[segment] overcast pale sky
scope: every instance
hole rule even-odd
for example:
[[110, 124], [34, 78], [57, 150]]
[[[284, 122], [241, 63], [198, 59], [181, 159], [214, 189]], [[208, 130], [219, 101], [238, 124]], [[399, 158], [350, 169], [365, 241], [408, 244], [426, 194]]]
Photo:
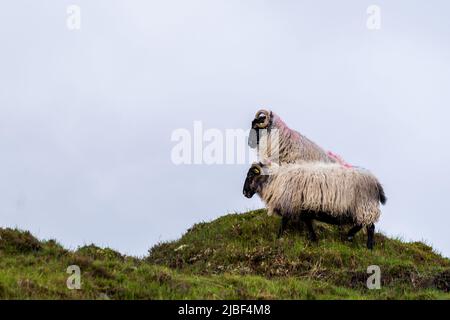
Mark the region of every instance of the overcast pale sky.
[[[324, 147], [341, 155], [349, 162], [370, 169], [383, 182], [388, 199], [377, 227], [389, 235], [402, 237], [406, 240], [425, 240], [446, 256], [450, 256], [449, 148], [450, 54], [450, 4], [446, 1], [293, 1], [192, 0], [188, 1], [86, 0], [16, 0], [3, 3], [0, 15], [0, 225], [30, 230], [40, 238], [55, 238], [71, 249], [91, 242], [142, 257], [156, 242], [175, 239], [194, 223], [213, 219], [229, 212], [239, 212], [263, 206], [256, 197], [250, 200], [243, 197], [242, 186], [248, 165], [174, 165], [171, 160], [171, 133], [178, 128], [193, 130], [194, 120], [201, 120], [205, 129], [248, 129], [255, 111], [262, 107], [272, 108], [291, 126]], [[66, 9], [71, 3], [81, 7], [81, 30], [68, 30]], [[381, 30], [369, 30], [366, 25], [368, 5], [377, 4], [381, 10]]]

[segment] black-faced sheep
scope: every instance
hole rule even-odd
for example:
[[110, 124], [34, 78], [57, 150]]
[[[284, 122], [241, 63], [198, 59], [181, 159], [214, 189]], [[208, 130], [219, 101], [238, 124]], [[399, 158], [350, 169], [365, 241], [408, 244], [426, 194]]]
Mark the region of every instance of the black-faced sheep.
[[348, 234], [348, 240], [352, 240], [355, 234], [364, 226], [367, 230], [367, 247], [372, 250], [374, 243], [374, 235], [375, 225], [380, 215], [380, 202], [384, 204], [386, 199], [383, 189], [376, 177], [366, 170], [358, 168], [348, 168], [336, 163], [309, 162], [294, 164], [287, 164], [283, 166], [259, 163], [253, 164], [249, 170], [244, 185], [243, 192], [246, 197], [251, 198], [256, 192], [267, 206], [269, 215], [274, 214], [280, 215], [282, 219], [279, 235], [282, 233], [288, 219], [296, 216], [306, 223], [311, 240], [317, 241], [312, 222], [316, 220], [337, 225], [353, 225]]

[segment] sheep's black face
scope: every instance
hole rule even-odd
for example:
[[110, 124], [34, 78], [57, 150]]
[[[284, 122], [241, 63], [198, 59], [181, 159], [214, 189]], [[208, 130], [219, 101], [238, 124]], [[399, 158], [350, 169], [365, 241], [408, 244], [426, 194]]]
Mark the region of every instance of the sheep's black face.
[[271, 120], [271, 113], [269, 113], [269, 111], [264, 110], [260, 110], [256, 115], [254, 120], [252, 121], [251, 128], [248, 141], [248, 144], [250, 148], [256, 148], [259, 143], [260, 135], [260, 130], [268, 128], [270, 124]]
[[254, 165], [249, 169], [244, 185], [243, 192], [244, 196], [248, 198], [252, 198], [254, 194], [260, 190], [261, 185], [266, 181], [267, 177], [267, 176], [262, 174], [262, 170], [260, 165]]

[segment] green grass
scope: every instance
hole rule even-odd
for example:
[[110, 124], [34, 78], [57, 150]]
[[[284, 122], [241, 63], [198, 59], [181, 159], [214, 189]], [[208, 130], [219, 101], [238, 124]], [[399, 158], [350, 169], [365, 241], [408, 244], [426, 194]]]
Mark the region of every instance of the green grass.
[[[93, 245], [82, 247], [75, 251], [66, 250], [54, 240], [40, 241], [27, 232], [9, 229], [0, 229], [0, 299], [272, 299], [450, 299], [450, 260], [438, 254], [429, 246], [420, 242], [406, 243], [398, 239], [390, 239], [381, 234], [376, 234], [376, 250], [370, 251], [365, 248], [365, 236], [362, 231], [351, 244], [340, 239], [343, 230], [318, 223], [319, 244], [313, 244], [308, 241], [302, 229], [293, 222], [280, 240], [275, 238], [280, 218], [266, 216], [265, 209], [242, 214], [230, 214], [208, 223], [196, 224], [177, 241], [161, 243], [150, 249], [148, 256], [142, 259], [126, 256], [107, 248], [99, 248]], [[369, 265], [381, 266], [381, 290], [369, 290], [366, 286], [367, 275], [366, 270]], [[81, 270], [81, 290], [68, 290], [66, 284], [67, 276], [66, 270], [69, 265], [78, 265]]]

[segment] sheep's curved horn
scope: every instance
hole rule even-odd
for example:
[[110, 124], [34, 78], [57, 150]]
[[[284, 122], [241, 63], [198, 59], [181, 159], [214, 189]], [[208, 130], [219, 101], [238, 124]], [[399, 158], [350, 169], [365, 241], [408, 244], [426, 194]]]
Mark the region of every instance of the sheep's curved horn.
[[265, 119], [263, 123], [258, 123], [257, 126], [258, 128], [263, 129], [267, 128], [269, 124], [270, 118], [270, 113], [268, 110], [262, 109], [258, 111], [255, 116], [255, 120], [256, 118], [257, 120], [262, 113], [265, 117]]
[[263, 170], [262, 166], [260, 164], [256, 163], [254, 163], [251, 167], [251, 169], [257, 168], [258, 169], [260, 174], [262, 174]]

